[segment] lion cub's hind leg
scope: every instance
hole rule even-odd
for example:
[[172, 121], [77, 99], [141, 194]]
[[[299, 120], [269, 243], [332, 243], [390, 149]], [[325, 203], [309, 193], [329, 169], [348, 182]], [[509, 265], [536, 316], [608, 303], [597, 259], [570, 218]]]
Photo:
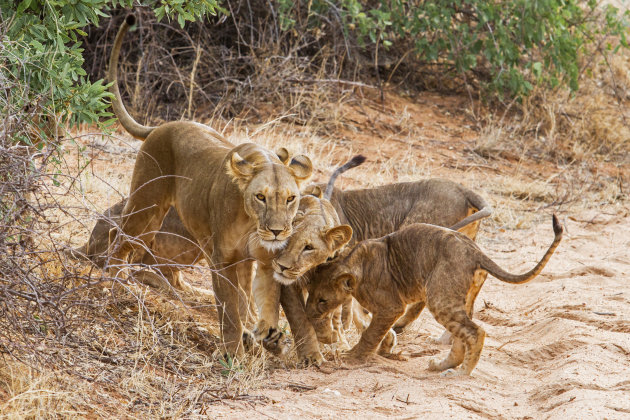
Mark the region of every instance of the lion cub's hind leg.
[[443, 265], [436, 268], [432, 274], [427, 289], [427, 295], [429, 308], [435, 319], [449, 331], [453, 338], [452, 349], [444, 360], [431, 360], [429, 364], [429, 370], [440, 371], [453, 368], [462, 365], [458, 373], [469, 375], [477, 364], [483, 347], [485, 336], [485, 331], [471, 320], [469, 316], [474, 300], [478, 292], [475, 288], [475, 282], [466, 278], [470, 275], [465, 273], [463, 269], [456, 272], [450, 271]]

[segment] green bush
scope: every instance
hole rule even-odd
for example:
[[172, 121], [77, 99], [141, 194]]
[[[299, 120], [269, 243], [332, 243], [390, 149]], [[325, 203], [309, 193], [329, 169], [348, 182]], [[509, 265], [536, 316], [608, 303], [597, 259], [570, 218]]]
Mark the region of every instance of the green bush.
[[[134, 0], [23, 0], [16, 5], [15, 0], [0, 0], [0, 15], [2, 40], [0, 44], [0, 83], [15, 90], [5, 97], [4, 103], [0, 104], [4, 115], [21, 110], [38, 117], [33, 120], [41, 126], [54, 118], [63, 124], [75, 126], [81, 123], [99, 123], [103, 128], [114, 120], [102, 120], [113, 115], [107, 111], [110, 95], [103, 80], [89, 81], [82, 66], [84, 62], [79, 37], [86, 34], [82, 29], [89, 25], [97, 25], [111, 7], [132, 7]], [[209, 14], [215, 14], [219, 9], [216, 0], [147, 0], [140, 3], [153, 8], [159, 19], [165, 17], [176, 19], [181, 26]], [[23, 133], [16, 133], [16, 138], [29, 142], [29, 137]], [[46, 130], [41, 130], [41, 135], [46, 136]]]
[[614, 7], [597, 5], [597, 1], [559, 0], [515, 0], [511, 1], [485, 0], [454, 1], [450, 0], [398, 0], [361, 2], [357, 0], [311, 0], [305, 1], [279, 0], [280, 23], [283, 30], [292, 30], [300, 21], [304, 27], [296, 30], [312, 29], [336, 21], [341, 22], [347, 44], [374, 51], [380, 45], [385, 48], [401, 48], [393, 56], [400, 59], [409, 49], [416, 55], [417, 63], [436, 65], [463, 75], [470, 75], [481, 82], [485, 90], [508, 96], [528, 95], [535, 83], [553, 87], [564, 84], [575, 90], [578, 86], [579, 66], [579, 55], [593, 47], [605, 36], [618, 36], [622, 46], [627, 48], [628, 12], [622, 14]]

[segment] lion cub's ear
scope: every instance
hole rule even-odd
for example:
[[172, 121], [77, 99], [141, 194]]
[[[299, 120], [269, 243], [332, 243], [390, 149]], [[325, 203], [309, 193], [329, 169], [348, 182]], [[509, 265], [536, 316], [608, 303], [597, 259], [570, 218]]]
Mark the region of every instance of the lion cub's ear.
[[351, 227], [348, 225], [341, 225], [327, 230], [325, 234], [326, 241], [331, 245], [333, 252], [341, 248], [351, 240], [353, 232]]
[[306, 187], [303, 193], [303, 195], [307, 195], [314, 196], [320, 199], [324, 198], [323, 197], [323, 192], [320, 186], [315, 185], [311, 185], [307, 187]]
[[298, 185], [302, 182], [306, 180], [311, 177], [313, 169], [312, 162], [307, 156], [303, 155], [298, 155], [293, 158], [288, 166], [292, 173]]
[[351, 274], [346, 274], [337, 278], [336, 281], [337, 287], [338, 287], [342, 288], [345, 292], [350, 293], [351, 293], [355, 290], [357, 281], [355, 277]]
[[288, 164], [290, 155], [287, 149], [283, 147], [280, 147], [276, 152], [277, 155], [281, 162], [286, 165]]
[[293, 227], [295, 227], [299, 224], [302, 223], [305, 217], [305, 215], [304, 211], [298, 210], [292, 222]]

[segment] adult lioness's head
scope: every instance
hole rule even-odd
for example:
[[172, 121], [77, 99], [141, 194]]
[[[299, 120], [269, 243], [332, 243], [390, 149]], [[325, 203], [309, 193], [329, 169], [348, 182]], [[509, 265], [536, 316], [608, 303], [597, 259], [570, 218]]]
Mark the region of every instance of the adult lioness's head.
[[281, 249], [292, 234], [292, 222], [298, 210], [299, 200], [299, 185], [310, 177], [312, 173], [312, 164], [309, 158], [303, 155], [298, 155], [289, 160], [285, 149], [281, 149], [276, 156], [268, 153], [263, 149], [249, 143], [234, 151], [228, 156], [227, 171], [242, 192], [245, 212], [256, 223], [258, 236], [263, 247], [271, 251]]
[[294, 220], [294, 232], [288, 241], [286, 246], [276, 257], [272, 262], [275, 280], [286, 285], [292, 284], [300, 276], [312, 268], [324, 262], [333, 255], [352, 238], [352, 228], [347, 225], [340, 225], [339, 219], [335, 210], [328, 200], [308, 195], [301, 198], [298, 214]]

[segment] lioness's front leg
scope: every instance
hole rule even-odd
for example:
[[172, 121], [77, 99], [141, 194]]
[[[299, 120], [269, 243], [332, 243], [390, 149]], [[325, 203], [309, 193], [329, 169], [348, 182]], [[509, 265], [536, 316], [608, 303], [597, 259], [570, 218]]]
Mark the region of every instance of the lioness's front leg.
[[280, 284], [273, 279], [273, 270], [270, 265], [259, 263], [255, 278], [253, 282], [253, 294], [258, 310], [259, 319], [253, 331], [254, 336], [257, 341], [262, 341], [263, 346], [269, 351], [277, 356], [282, 356], [288, 351], [288, 347], [284, 341], [284, 334], [278, 329], [280, 297]]
[[242, 262], [238, 265], [237, 272], [239, 280], [239, 309], [241, 317], [241, 322], [250, 329], [255, 320], [256, 314], [256, 309], [253, 304], [252, 289], [255, 272], [254, 266], [255, 262], [252, 260]]
[[216, 300], [217, 313], [221, 331], [223, 354], [228, 354], [232, 356], [240, 357], [244, 356], [243, 336], [243, 326], [241, 322], [239, 310], [239, 290], [237, 270], [237, 263], [225, 262], [222, 261], [221, 266], [227, 266], [223, 269], [217, 268], [218, 264], [217, 262], [222, 259], [221, 255], [215, 252], [210, 263], [215, 269], [212, 274], [213, 284], [213, 289], [215, 294]]
[[301, 291], [297, 290], [295, 285], [290, 286], [281, 286], [281, 303], [293, 334], [299, 360], [301, 364], [319, 366], [323, 361], [323, 357], [320, 351], [318, 340], [314, 328], [306, 314], [304, 302], [300, 295]]

